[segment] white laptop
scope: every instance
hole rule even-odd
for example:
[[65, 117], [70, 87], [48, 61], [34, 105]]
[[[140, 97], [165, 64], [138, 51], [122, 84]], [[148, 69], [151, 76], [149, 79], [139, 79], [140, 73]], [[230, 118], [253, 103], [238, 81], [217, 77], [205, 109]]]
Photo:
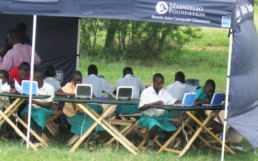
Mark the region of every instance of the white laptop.
[[214, 93], [210, 104], [202, 104], [202, 106], [222, 106], [222, 102], [224, 98], [225, 94], [224, 96], [224, 93]]
[[182, 101], [182, 104], [174, 104], [175, 106], [190, 107], [194, 106], [196, 94], [195, 92], [191, 92], [189, 93], [185, 93]]
[[93, 93], [92, 89], [92, 85], [88, 84], [78, 84], [76, 85], [75, 94], [75, 98], [90, 99], [92, 99]]
[[[22, 89], [21, 94], [25, 95], [29, 95], [30, 89], [30, 81], [28, 80], [23, 80], [22, 83]], [[36, 96], [37, 94], [38, 83], [36, 81], [32, 81], [32, 95]]]
[[116, 99], [117, 100], [131, 100], [132, 98], [133, 87], [131, 86], [120, 86], [117, 88]]

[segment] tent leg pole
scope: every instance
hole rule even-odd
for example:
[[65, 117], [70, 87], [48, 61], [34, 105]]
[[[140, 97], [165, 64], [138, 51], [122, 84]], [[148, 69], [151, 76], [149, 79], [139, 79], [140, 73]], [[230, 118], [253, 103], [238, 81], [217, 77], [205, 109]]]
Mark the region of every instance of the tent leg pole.
[[221, 154], [221, 161], [224, 161], [224, 155], [225, 141], [226, 133], [227, 117], [228, 113], [229, 97], [230, 80], [231, 65], [232, 59], [232, 54], [233, 38], [233, 31], [234, 30], [230, 29], [230, 34], [229, 47], [228, 60], [227, 75], [226, 92], [225, 108], [224, 112], [224, 116], [223, 133], [222, 147]]
[[77, 46], [76, 61], [76, 70], [79, 70], [79, 64], [80, 50], [80, 31], [81, 23], [81, 19], [78, 19], [78, 26], [77, 41]]
[[27, 137], [27, 141], [26, 148], [29, 149], [30, 132], [31, 120], [31, 113], [32, 97], [32, 83], [34, 75], [34, 59], [35, 53], [36, 39], [36, 35], [37, 19], [37, 15], [34, 15], [33, 18], [33, 27], [32, 44], [31, 58], [30, 75], [30, 86], [29, 99], [29, 103], [28, 120]]

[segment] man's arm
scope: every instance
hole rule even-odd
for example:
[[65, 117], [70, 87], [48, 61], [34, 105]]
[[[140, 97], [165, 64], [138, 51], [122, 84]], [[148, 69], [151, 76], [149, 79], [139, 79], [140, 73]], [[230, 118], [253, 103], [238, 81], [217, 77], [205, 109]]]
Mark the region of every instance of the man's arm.
[[154, 105], [164, 105], [164, 102], [162, 101], [156, 101], [158, 102], [148, 103], [150, 104], [145, 104], [139, 108], [139, 111], [142, 111], [152, 108], [149, 106]]
[[50, 109], [52, 106], [52, 102], [41, 102], [34, 100], [32, 100], [32, 103], [45, 108]]
[[75, 96], [75, 94], [70, 93], [66, 93], [62, 91], [64, 90], [60, 89], [54, 93], [57, 95], [62, 96]]

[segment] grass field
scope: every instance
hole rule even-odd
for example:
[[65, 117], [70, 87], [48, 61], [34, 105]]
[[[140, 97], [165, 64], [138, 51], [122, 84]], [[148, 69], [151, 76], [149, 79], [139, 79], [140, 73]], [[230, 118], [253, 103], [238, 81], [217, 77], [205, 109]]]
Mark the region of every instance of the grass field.
[[[207, 79], [215, 79], [217, 86], [217, 91], [225, 92], [228, 46], [228, 30], [212, 28], [201, 28], [201, 38], [190, 42], [185, 46], [179, 59], [174, 61], [172, 60], [170, 65], [163, 65], [159, 62], [150, 62], [147, 60], [144, 62], [115, 62], [109, 63], [102, 60], [95, 61], [87, 57], [81, 57], [80, 62], [80, 69], [85, 77], [87, 75], [87, 66], [93, 63], [98, 66], [100, 75], [105, 75], [107, 81], [115, 86], [118, 78], [122, 77], [122, 69], [126, 66], [131, 66], [134, 70], [134, 74], [142, 79], [143, 82], [147, 83], [151, 83], [153, 74], [159, 72], [165, 76], [165, 86], [174, 82], [174, 73], [180, 70], [184, 72], [187, 78], [199, 78], [202, 86]], [[49, 134], [50, 142], [50, 149], [40, 148], [38, 152], [34, 152], [33, 150], [26, 150], [25, 145], [21, 146], [19, 141], [14, 139], [10, 139], [6, 141], [0, 140], [0, 161], [29, 161], [59, 161], [66, 160], [70, 161], [91, 160], [103, 160], [108, 161], [112, 160], [123, 161], [143, 161], [148, 160], [152, 161], [160, 160], [201, 161], [216, 161], [220, 159], [220, 152], [205, 147], [200, 145], [196, 150], [190, 149], [183, 158], [177, 158], [177, 156], [171, 153], [165, 152], [160, 154], [141, 151], [136, 157], [123, 148], [116, 149], [116, 144], [110, 147], [103, 147], [102, 144], [93, 144], [84, 149], [79, 149], [73, 153], [69, 153], [70, 146], [66, 145], [66, 141], [72, 134], [68, 134], [60, 136], [53, 137]], [[255, 156], [248, 142], [244, 140], [241, 145], [242, 146], [250, 148], [249, 152], [238, 152], [235, 156], [228, 154], [225, 155], [225, 160], [238, 161], [258, 161], [258, 156]], [[258, 24], [257, 13], [255, 19], [256, 26]], [[95, 148], [91, 153], [90, 148]], [[254, 9], [257, 11], [257, 4]]]

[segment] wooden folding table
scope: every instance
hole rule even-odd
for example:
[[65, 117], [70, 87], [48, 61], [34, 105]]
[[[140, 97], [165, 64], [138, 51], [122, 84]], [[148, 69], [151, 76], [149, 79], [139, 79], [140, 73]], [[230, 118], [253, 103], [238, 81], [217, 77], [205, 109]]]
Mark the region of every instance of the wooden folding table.
[[[208, 141], [201, 136], [200, 133], [204, 130], [217, 142], [222, 145], [222, 141], [207, 127], [208, 122], [214, 119], [218, 114], [221, 110], [224, 110], [224, 107], [221, 106], [217, 107], [198, 106], [196, 107], [183, 107], [170, 105], [160, 106], [154, 105], [156, 106], [152, 106], [153, 108], [157, 108], [171, 111], [176, 117], [182, 121], [182, 126], [178, 127], [178, 129], [164, 144], [160, 149], [159, 152], [166, 151], [167, 151], [179, 154], [179, 157], [182, 157], [185, 153], [190, 147], [197, 138], [197, 137], [207, 146], [213, 149], [220, 150], [221, 150], [221, 148], [216, 146], [211, 145]], [[169, 148], [168, 147], [169, 144], [173, 142], [185, 126], [193, 132], [194, 134], [183, 149], [182, 151]], [[204, 121], [200, 120], [196, 116], [200, 110], [211, 110], [212, 112], [208, 115]], [[175, 110], [184, 111], [185, 111], [187, 117], [184, 121], [180, 116], [175, 113]], [[196, 131], [193, 127], [191, 127], [189, 123], [192, 119], [199, 127]], [[225, 146], [225, 151], [226, 151], [232, 154], [236, 153], [232, 150], [226, 145]]]
[[[105, 129], [111, 136], [117, 140], [128, 150], [135, 155], [137, 154], [138, 149], [124, 136], [122, 134], [119, 130], [110, 124], [108, 120], [104, 119], [106, 118], [111, 110], [116, 107], [117, 104], [138, 104], [139, 100], [138, 99], [132, 100], [125, 100], [105, 99], [83, 99], [69, 98], [62, 96], [56, 96], [53, 101], [60, 102], [67, 102], [77, 104], [79, 108], [89, 116], [95, 121], [92, 125], [80, 138], [73, 146], [70, 152], [74, 152], [85, 139], [92, 131], [99, 125]], [[96, 112], [87, 105], [89, 103], [108, 104], [108, 106], [101, 115], [97, 114]]]
[[[15, 99], [9, 106], [0, 98], [0, 104], [5, 108], [4, 112], [0, 110], [0, 125], [1, 125], [6, 121], [17, 133], [22, 139], [26, 140], [26, 137], [22, 132], [16, 125], [9, 117], [12, 116], [16, 118], [18, 122], [20, 122], [26, 129], [28, 128], [27, 123], [24, 122], [19, 116], [15, 114], [15, 112], [29, 97], [28, 95], [24, 95], [16, 93], [0, 93], [0, 97], [7, 97], [12, 98], [10, 99]], [[30, 129], [31, 134], [41, 143], [45, 146], [48, 147], [50, 146], [34, 131], [35, 130]], [[45, 95], [36, 95], [38, 96], [33, 96], [33, 99], [44, 99], [49, 97], [51, 96]], [[30, 147], [34, 150], [37, 150], [37, 148], [30, 140], [29, 143]]]

